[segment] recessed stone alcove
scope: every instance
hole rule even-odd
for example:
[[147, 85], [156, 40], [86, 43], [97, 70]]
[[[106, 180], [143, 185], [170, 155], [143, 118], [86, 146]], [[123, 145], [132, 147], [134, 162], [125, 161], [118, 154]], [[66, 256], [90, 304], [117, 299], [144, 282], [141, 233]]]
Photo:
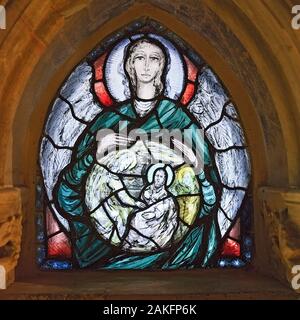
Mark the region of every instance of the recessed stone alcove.
[[[296, 71], [300, 66], [300, 32], [290, 28], [291, 1], [285, 0], [271, 5], [266, 1], [171, 1], [45, 1], [7, 2], [7, 29], [0, 32], [1, 51], [0, 56], [0, 69], [3, 76], [0, 85], [1, 116], [0, 121], [0, 275], [2, 288], [12, 284], [8, 289], [0, 293], [0, 297], [51, 298], [74, 297], [78, 298], [133, 297], [158, 297], [158, 293], [165, 297], [226, 298], [285, 297], [290, 298], [295, 296], [290, 284], [292, 266], [300, 263], [300, 173], [299, 160], [300, 104], [299, 75]], [[147, 16], [151, 17], [175, 32], [204, 57], [228, 88], [238, 108], [248, 141], [252, 161], [254, 210], [253, 215], [254, 224], [253, 233], [256, 245], [253, 263], [251, 270], [211, 270], [172, 272], [166, 281], [166, 273], [133, 272], [101, 273], [97, 274], [86, 272], [51, 273], [39, 271], [35, 263], [35, 190], [39, 140], [49, 105], [61, 83], [77, 63], [106, 35], [135, 19]], [[118, 289], [118, 282], [122, 282], [125, 289]], [[136, 289], [129, 284], [134, 281], [138, 283]]]

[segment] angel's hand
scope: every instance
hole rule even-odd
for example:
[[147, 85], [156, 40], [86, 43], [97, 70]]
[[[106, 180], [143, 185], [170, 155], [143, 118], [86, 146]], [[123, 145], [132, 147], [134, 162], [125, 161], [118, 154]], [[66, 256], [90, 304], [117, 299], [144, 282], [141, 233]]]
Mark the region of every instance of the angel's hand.
[[144, 202], [138, 201], [136, 203], [136, 207], [138, 207], [138, 208], [143, 210], [143, 209], [147, 208], [147, 206]]
[[119, 146], [126, 147], [131, 143], [134, 141], [130, 138], [116, 133], [111, 133], [109, 134], [108, 134], [103, 137], [102, 136], [97, 134], [98, 147], [97, 148], [97, 160], [100, 159], [111, 150], [115, 150], [115, 146]]
[[197, 167], [198, 165], [198, 161], [196, 156], [192, 150], [193, 149], [191, 149], [182, 143], [178, 140], [174, 138], [172, 138], [172, 141], [174, 145], [184, 156], [185, 157], [189, 160], [190, 164], [193, 164], [194, 167]]

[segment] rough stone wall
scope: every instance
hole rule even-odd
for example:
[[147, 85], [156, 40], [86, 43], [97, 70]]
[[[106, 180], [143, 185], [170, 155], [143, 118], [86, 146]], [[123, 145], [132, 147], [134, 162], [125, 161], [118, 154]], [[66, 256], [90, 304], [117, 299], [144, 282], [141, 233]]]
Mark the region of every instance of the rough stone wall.
[[22, 228], [21, 221], [22, 223], [21, 207], [20, 194], [18, 189], [6, 189], [0, 189], [0, 267], [0, 289], [5, 289], [8, 285], [14, 281], [14, 271], [19, 257], [21, 240]]
[[[300, 269], [300, 207], [300, 195], [297, 190], [291, 191], [268, 188], [260, 188], [261, 212], [265, 226], [266, 233], [264, 237], [265, 239], [265, 244], [269, 251], [268, 260], [269, 268], [263, 272], [271, 274], [276, 277], [280, 277], [283, 282], [286, 278], [291, 283], [295, 273], [292, 272], [294, 266], [299, 266], [296, 270]], [[300, 294], [300, 287], [298, 291]]]

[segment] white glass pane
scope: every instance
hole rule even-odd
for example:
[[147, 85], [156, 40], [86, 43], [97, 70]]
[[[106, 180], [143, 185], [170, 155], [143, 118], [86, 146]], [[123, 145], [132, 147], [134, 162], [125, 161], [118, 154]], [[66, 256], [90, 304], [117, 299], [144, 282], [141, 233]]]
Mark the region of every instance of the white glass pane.
[[225, 109], [227, 114], [228, 115], [235, 119], [239, 118], [238, 117], [237, 111], [236, 110], [233, 104], [232, 103], [228, 103], [230, 104], [226, 105]]
[[93, 95], [91, 92], [91, 80], [93, 75], [91, 66], [90, 66], [85, 62], [78, 66], [73, 72], [68, 79], [63, 87], [60, 92], [64, 99], [68, 100], [72, 104], [75, 115], [80, 119], [87, 121], [91, 121], [101, 110], [100, 106], [97, 101], [95, 103]]
[[219, 83], [217, 79], [209, 68], [206, 68], [201, 74], [198, 78], [198, 88], [195, 96], [189, 105], [189, 109], [195, 116], [201, 124], [203, 128], [205, 128], [212, 123], [220, 119], [224, 104], [229, 99]]
[[71, 154], [71, 150], [65, 149], [56, 149], [47, 138], [43, 138], [41, 146], [40, 155], [40, 161], [42, 172], [44, 178], [44, 182], [49, 200], [52, 200], [52, 192], [53, 188], [57, 181], [58, 176], [61, 170], [70, 162]]
[[250, 164], [247, 152], [246, 150], [232, 149], [225, 152], [216, 152], [215, 159], [222, 182], [226, 185], [230, 187], [242, 187], [246, 188], [248, 185], [250, 177]]
[[244, 198], [245, 192], [241, 190], [230, 190], [226, 188], [223, 188], [222, 192], [221, 201], [221, 206], [222, 208], [226, 213], [229, 218], [233, 220], [235, 217], [239, 209]]
[[206, 132], [206, 136], [207, 136], [209, 140], [216, 149], [223, 150], [229, 147], [236, 146], [244, 146], [245, 141], [242, 129], [239, 123], [235, 121], [230, 119], [226, 116], [223, 116], [222, 120], [208, 129]]
[[231, 221], [227, 219], [227, 218], [222, 211], [222, 210], [219, 209], [217, 214], [218, 222], [222, 238], [227, 231], [231, 225]]
[[65, 146], [69, 147], [73, 147], [75, 143], [79, 136], [85, 128], [87, 126], [74, 119], [71, 112], [70, 108], [68, 104], [62, 100], [58, 98], [55, 102], [53, 106], [52, 110], [49, 116], [45, 129], [45, 133], [49, 135], [52, 139], [56, 145], [64, 147]]

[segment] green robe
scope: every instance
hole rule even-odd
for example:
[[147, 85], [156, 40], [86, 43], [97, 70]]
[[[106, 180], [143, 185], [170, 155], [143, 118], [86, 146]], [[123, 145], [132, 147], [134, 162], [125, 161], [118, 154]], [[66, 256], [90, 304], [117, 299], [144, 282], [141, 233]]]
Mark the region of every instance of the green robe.
[[[218, 181], [212, 163], [207, 142], [203, 140], [203, 136], [196, 130], [200, 128], [192, 120], [192, 116], [180, 106], [169, 100], [165, 99], [158, 102], [154, 111], [143, 118], [138, 118], [131, 101], [113, 109], [106, 109], [97, 116], [81, 135], [74, 148], [70, 164], [61, 172], [58, 182], [54, 189], [54, 200], [62, 215], [70, 222], [70, 234], [74, 255], [74, 262], [81, 267], [85, 267], [95, 263], [102, 268], [113, 269], [133, 269], [156, 268], [168, 269], [203, 267], [208, 265], [210, 259], [215, 252], [220, 238], [216, 220], [216, 193]], [[96, 161], [97, 142], [96, 137], [98, 130], [108, 128], [118, 132], [120, 120], [124, 130], [126, 126], [128, 134], [132, 129], [140, 128], [148, 132], [161, 129], [191, 129], [184, 139], [189, 142], [193, 149], [204, 153], [204, 170], [197, 176], [202, 193], [202, 206], [193, 227], [175, 249], [149, 254], [127, 254], [114, 248], [98, 235], [89, 217], [89, 211], [84, 201], [85, 197], [85, 183], [88, 175]]]

